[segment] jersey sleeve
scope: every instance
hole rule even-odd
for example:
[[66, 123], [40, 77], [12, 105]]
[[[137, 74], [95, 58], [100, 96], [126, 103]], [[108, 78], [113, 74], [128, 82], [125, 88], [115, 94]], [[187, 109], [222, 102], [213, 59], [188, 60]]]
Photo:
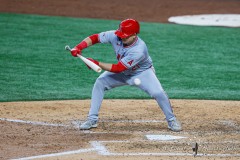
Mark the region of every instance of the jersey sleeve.
[[113, 33], [116, 31], [105, 31], [107, 32], [103, 32], [99, 33], [99, 39], [100, 43], [111, 43], [116, 39], [116, 35]]

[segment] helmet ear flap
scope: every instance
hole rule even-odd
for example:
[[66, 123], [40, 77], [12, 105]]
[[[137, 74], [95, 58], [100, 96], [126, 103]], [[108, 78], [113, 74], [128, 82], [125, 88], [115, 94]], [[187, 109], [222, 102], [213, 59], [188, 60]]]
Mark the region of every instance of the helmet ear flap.
[[133, 19], [125, 19], [127, 20], [123, 20], [119, 25], [118, 31], [117, 29], [115, 33], [118, 37], [122, 38], [125, 38], [130, 36], [136, 33], [137, 35], [140, 31], [140, 27], [139, 22]]
[[135, 30], [136, 34], [139, 34], [140, 32], [140, 26], [139, 22], [135, 20], [136, 21], [136, 25], [135, 23], [136, 27], [135, 25], [136, 31]]

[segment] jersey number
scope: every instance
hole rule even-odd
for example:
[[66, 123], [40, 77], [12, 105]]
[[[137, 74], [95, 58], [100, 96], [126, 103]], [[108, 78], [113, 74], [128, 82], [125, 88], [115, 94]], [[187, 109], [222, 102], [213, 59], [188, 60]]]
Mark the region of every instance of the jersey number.
[[132, 69], [132, 71], [134, 71], [138, 69], [139, 68], [141, 67], [139, 65], [135, 65]]

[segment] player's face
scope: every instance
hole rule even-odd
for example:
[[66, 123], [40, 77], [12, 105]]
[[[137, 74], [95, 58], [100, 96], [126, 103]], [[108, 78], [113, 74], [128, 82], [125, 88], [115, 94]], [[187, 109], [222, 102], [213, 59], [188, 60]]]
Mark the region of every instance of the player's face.
[[129, 37], [123, 38], [122, 39], [123, 44], [127, 46], [130, 45], [135, 42], [136, 36], [136, 34], [130, 36]]

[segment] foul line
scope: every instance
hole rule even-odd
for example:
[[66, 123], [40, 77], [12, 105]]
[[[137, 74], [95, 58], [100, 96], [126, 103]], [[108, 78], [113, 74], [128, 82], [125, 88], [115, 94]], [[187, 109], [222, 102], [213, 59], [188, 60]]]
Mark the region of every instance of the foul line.
[[22, 123], [36, 125], [49, 126], [60, 127], [58, 126], [63, 127], [69, 127], [69, 125], [60, 124], [56, 124], [44, 122], [30, 121], [20, 120], [16, 120], [4, 118], [0, 118], [0, 120], [5, 121], [18, 123]]

